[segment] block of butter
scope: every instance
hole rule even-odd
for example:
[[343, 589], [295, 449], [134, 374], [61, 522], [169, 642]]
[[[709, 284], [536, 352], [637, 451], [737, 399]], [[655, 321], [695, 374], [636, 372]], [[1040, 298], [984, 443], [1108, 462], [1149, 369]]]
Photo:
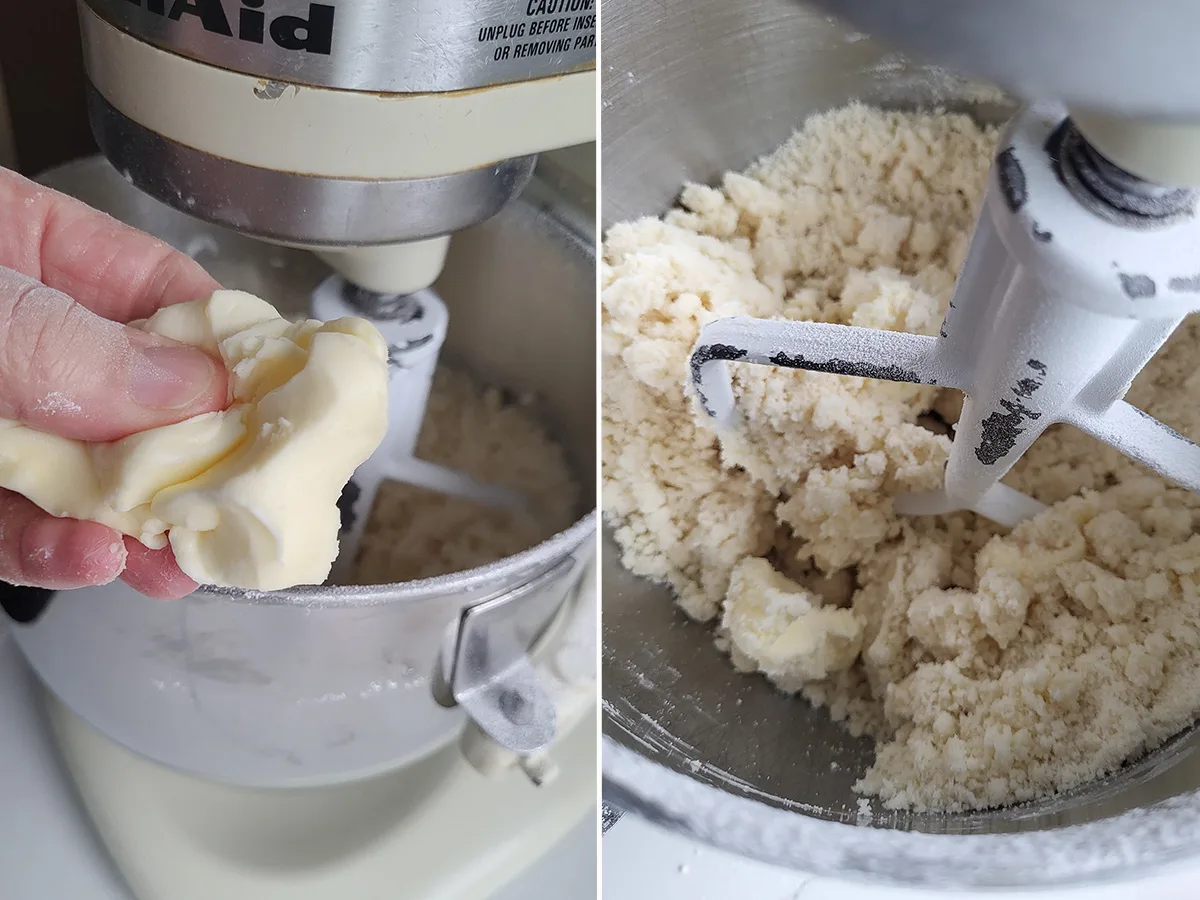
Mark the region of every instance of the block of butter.
[[355, 469], [373, 453], [387, 433], [387, 345], [373, 325], [358, 318], [290, 323], [265, 301], [239, 291], [218, 291], [208, 298], [165, 308], [135, 326], [203, 349], [223, 361], [229, 372], [229, 408], [133, 435], [112, 443], [85, 443], [42, 432], [9, 420], [0, 420], [0, 486], [21, 494], [52, 515], [101, 522], [156, 549], [169, 543], [181, 569], [198, 583], [261, 590], [320, 583], [327, 577], [338, 550], [339, 495]]

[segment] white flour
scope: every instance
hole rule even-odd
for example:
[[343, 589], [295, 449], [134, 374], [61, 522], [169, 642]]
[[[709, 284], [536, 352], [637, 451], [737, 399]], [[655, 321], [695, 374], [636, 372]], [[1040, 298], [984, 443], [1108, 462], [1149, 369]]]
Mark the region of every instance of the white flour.
[[560, 445], [554, 442], [522, 403], [506, 402], [498, 390], [478, 385], [466, 375], [439, 366], [430, 394], [415, 456], [464, 472], [483, 482], [513, 488], [527, 499], [532, 515], [484, 508], [472, 502], [389, 481], [381, 486], [364, 536], [356, 581], [360, 584], [379, 584], [433, 577], [484, 565], [531, 548], [573, 524], [581, 494]]

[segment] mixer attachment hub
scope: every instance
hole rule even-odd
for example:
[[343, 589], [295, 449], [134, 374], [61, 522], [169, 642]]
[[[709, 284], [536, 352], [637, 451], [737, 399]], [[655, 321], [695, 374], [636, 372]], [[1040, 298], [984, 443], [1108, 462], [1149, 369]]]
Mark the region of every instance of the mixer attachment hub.
[[1197, 196], [1196, 190], [1155, 184], [1128, 172], [1106, 158], [1090, 144], [1071, 119], [1066, 119], [1051, 135], [1046, 148], [1059, 176], [1075, 198], [1093, 213], [1115, 224], [1132, 228], [1160, 228], [1194, 215]]
[[418, 297], [412, 294], [390, 294], [380, 293], [363, 288], [341, 279], [341, 295], [344, 302], [363, 316], [374, 321], [384, 321], [405, 324], [421, 319], [424, 314], [424, 307]]
[[740, 425], [728, 363], [737, 362], [959, 389], [965, 394], [941, 491], [897, 497], [896, 511], [920, 516], [968, 509], [1010, 527], [1044, 509], [1041, 503], [999, 483], [1025, 451], [1051, 424], [1069, 423], [1189, 490], [1200, 491], [1200, 446], [1122, 400], [1134, 378], [1186, 316], [1200, 308], [1199, 278], [1187, 273], [1200, 242], [1192, 192], [1153, 185], [1124, 172], [1090, 149], [1059, 108], [1032, 108], [1019, 115], [1002, 139], [972, 242], [938, 338], [837, 324], [734, 317], [705, 325], [691, 353], [692, 382], [701, 406], [721, 430]]

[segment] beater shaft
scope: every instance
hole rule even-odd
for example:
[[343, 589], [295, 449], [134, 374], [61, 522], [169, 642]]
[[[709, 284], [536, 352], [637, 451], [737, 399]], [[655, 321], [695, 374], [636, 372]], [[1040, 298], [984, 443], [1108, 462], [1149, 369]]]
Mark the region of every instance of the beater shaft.
[[367, 316], [389, 344], [388, 433], [378, 450], [356, 470], [339, 503], [343, 522], [339, 537], [340, 551], [331, 574], [332, 583], [349, 583], [358, 559], [361, 540], [382, 483], [393, 481], [468, 500], [484, 507], [510, 509], [525, 513], [526, 499], [518, 492], [502, 486], [484, 483], [461, 471], [450, 469], [414, 456], [440, 351], [448, 329], [448, 308], [430, 288], [407, 296], [374, 294], [333, 275], [319, 285], [312, 298], [314, 314], [325, 320], [346, 316]]
[[360, 542], [380, 485], [388, 479], [393, 460], [412, 456], [418, 438], [433, 377], [448, 324], [448, 314], [443, 303], [431, 290], [411, 296], [387, 296], [365, 291], [335, 275], [328, 278], [317, 287], [312, 299], [314, 315], [325, 320], [348, 316], [367, 316], [380, 331], [388, 345], [389, 390], [387, 435], [375, 454], [357, 469], [341, 500], [343, 526], [339, 537], [340, 551], [331, 575], [335, 584], [347, 581], [357, 560]]

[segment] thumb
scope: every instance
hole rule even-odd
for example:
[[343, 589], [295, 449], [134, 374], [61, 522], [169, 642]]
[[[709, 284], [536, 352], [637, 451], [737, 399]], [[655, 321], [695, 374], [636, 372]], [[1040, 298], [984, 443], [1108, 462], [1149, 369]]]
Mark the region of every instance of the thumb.
[[228, 378], [223, 366], [203, 351], [99, 317], [65, 295], [13, 270], [0, 267], [0, 417], [17, 420], [36, 428], [78, 440], [107, 441], [225, 407]]

